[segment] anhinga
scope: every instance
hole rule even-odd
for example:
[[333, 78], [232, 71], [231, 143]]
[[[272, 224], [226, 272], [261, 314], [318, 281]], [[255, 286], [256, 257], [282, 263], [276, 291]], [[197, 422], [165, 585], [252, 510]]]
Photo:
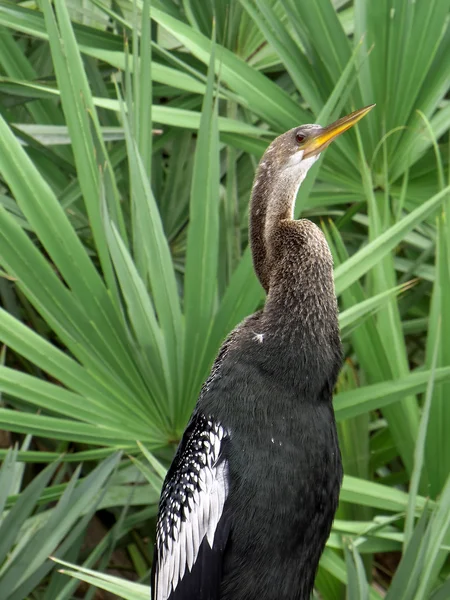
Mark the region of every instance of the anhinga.
[[368, 113], [372, 105], [356, 111], [325, 128], [318, 125], [300, 125], [273, 140], [259, 164], [252, 191], [250, 218], [251, 245], [255, 271], [267, 295], [265, 307], [239, 324], [222, 345], [165, 480], [160, 501], [152, 581], [153, 600], [308, 600], [312, 591], [316, 570], [336, 511], [342, 476], [342, 468], [331, 398], [342, 360], [331, 252], [320, 229], [310, 221], [292, 219], [297, 192], [308, 171], [329, 143]]

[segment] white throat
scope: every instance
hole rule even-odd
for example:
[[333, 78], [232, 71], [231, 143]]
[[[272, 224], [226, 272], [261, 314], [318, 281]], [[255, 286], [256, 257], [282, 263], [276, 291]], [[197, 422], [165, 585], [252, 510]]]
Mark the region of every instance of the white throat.
[[303, 182], [308, 172], [313, 165], [319, 158], [320, 154], [303, 159], [303, 151], [299, 151], [291, 157], [287, 164], [282, 176], [280, 180], [284, 182], [286, 186], [286, 189], [293, 189], [293, 194], [291, 212], [291, 218], [294, 219], [295, 206], [295, 202], [300, 186]]
[[313, 156], [303, 160], [303, 151], [298, 151], [290, 157], [284, 168], [279, 174], [276, 180], [276, 189], [272, 188], [267, 192], [271, 197], [268, 201], [268, 208], [265, 221], [264, 237], [266, 248], [270, 248], [270, 237], [274, 225], [279, 219], [286, 218], [294, 219], [295, 202], [300, 185], [304, 180], [310, 168], [318, 159], [320, 155]]

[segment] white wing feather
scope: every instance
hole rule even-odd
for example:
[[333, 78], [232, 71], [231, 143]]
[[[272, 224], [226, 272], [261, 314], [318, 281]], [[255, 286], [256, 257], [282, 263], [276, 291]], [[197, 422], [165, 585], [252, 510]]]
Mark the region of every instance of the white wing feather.
[[194, 449], [187, 447], [186, 459], [192, 467], [192, 474], [184, 472], [184, 480], [174, 487], [176, 497], [170, 496], [170, 489], [162, 496], [164, 505], [158, 521], [156, 546], [158, 554], [158, 562], [155, 580], [155, 600], [167, 600], [188, 571], [192, 570], [199, 553], [200, 546], [205, 537], [210, 547], [213, 547], [215, 534], [228, 494], [228, 462], [223, 458], [219, 460], [223, 439], [228, 436], [221, 425], [209, 420], [207, 430], [200, 432], [200, 446], [197, 439]]

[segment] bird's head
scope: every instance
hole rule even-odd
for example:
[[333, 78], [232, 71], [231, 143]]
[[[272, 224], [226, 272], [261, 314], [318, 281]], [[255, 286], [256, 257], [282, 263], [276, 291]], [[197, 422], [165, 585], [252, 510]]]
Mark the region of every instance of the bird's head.
[[308, 170], [320, 156], [321, 152], [325, 150], [331, 142], [354, 125], [370, 111], [376, 105], [372, 105], [359, 109], [327, 126], [323, 127], [317, 124], [309, 124], [296, 127], [277, 137], [269, 146], [261, 162], [262, 166], [273, 167], [279, 173], [285, 171], [294, 177], [297, 175], [301, 180]]
[[[374, 104], [355, 111], [325, 127], [315, 124], [297, 126], [276, 138], [267, 149], [259, 164], [253, 185], [250, 218], [250, 229], [253, 260], [256, 273], [265, 290], [269, 290], [272, 268], [276, 263], [277, 252], [289, 243], [286, 227], [286, 221], [293, 220], [295, 201], [298, 190], [308, 171], [331, 142], [354, 125], [375, 106]], [[325, 248], [329, 256], [326, 262], [331, 265], [331, 254], [320, 230], [307, 221], [302, 219], [295, 223], [296, 240], [302, 243], [302, 247], [317, 264], [317, 240], [321, 241], [320, 248]], [[293, 231], [291, 226], [288, 231]]]

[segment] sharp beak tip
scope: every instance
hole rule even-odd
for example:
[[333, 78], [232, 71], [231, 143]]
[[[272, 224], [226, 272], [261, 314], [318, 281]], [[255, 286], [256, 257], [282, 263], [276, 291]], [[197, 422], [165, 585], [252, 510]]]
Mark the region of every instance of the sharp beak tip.
[[364, 111], [368, 112], [373, 109], [376, 105], [376, 103], [372, 103], [374, 104], [371, 104], [367, 106], [363, 109], [361, 110], [366, 110]]
[[323, 130], [318, 136], [311, 141], [310, 149], [306, 153], [307, 156], [317, 154], [323, 150], [335, 139], [354, 125], [377, 105], [374, 103], [372, 104], [357, 110], [327, 126]]

